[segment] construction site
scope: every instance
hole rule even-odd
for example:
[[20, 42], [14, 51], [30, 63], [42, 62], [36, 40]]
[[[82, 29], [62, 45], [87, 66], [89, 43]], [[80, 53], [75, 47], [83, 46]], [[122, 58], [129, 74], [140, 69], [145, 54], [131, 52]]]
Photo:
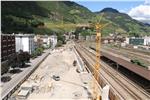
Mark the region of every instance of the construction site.
[[[128, 29], [129, 33], [119, 26], [121, 26], [123, 22], [119, 22], [119, 25], [115, 24], [118, 22], [118, 19], [122, 21], [123, 17], [120, 16], [127, 16], [112, 8], [107, 8], [101, 11], [99, 15], [92, 16], [89, 11], [81, 6], [77, 4], [72, 2], [67, 1], [65, 2], [61, 2], [60, 5], [66, 9], [78, 8], [82, 7], [81, 11], [87, 12], [87, 16], [91, 16], [95, 19], [85, 21], [87, 23], [79, 23], [81, 19], [76, 22], [75, 23], [75, 19], [79, 19], [78, 13], [80, 13], [80, 11], [74, 9], [70, 11], [68, 15], [65, 13], [68, 16], [72, 16], [77, 15], [72, 19], [68, 19], [58, 15], [57, 10], [59, 9], [59, 2], [54, 2], [56, 5], [56, 9], [52, 9], [57, 12], [48, 12], [48, 18], [44, 18], [45, 14], [41, 17], [32, 15], [33, 19], [26, 15], [24, 18], [29, 18], [29, 21], [24, 19], [10, 16], [6, 16], [5, 20], [16, 20], [20, 23], [19, 24], [26, 23], [25, 27], [26, 27], [28, 31], [33, 31], [37, 32], [36, 35], [32, 34], [21, 34], [17, 35], [13, 33], [13, 35], [7, 34], [8, 35], [3, 34], [2, 42], [3, 44], [3, 56], [2, 61], [10, 63], [3, 67], [4, 72], [1, 77], [2, 83], [0, 84], [0, 88], [2, 100], [72, 100], [150, 100], [150, 50], [149, 46], [150, 44], [149, 37], [141, 38], [129, 37], [133, 35], [137, 35], [133, 30], [132, 34], [130, 29]], [[39, 2], [32, 2], [31, 5], [35, 4], [34, 6], [40, 5], [40, 10], [37, 14], [41, 13], [40, 11], [45, 11], [44, 14], [48, 11], [51, 11], [52, 8], [48, 6], [47, 11], [46, 7], [41, 9], [42, 6], [47, 4], [43, 3], [41, 6]], [[116, 20], [117, 19], [115, 23], [112, 22], [115, 20], [110, 21], [108, 14]], [[53, 18], [57, 17], [56, 19], [56, 24], [53, 23]], [[32, 20], [35, 18], [42, 18], [39, 20]], [[136, 25], [137, 29], [141, 29], [140, 26]], [[126, 25], [131, 28], [131, 23]], [[10, 5], [5, 2], [3, 6], [6, 5]], [[20, 26], [18, 25], [18, 28], [13, 28], [19, 30]], [[139, 23], [134, 20], [131, 22]], [[144, 30], [148, 29], [145, 25]], [[17, 26], [17, 23], [11, 25]], [[67, 6], [74, 5], [70, 8]], [[68, 22], [66, 21], [73, 21], [73, 23]], [[31, 24], [32, 28], [27, 25]], [[21, 5], [21, 2], [16, 5]], [[5, 9], [6, 11], [10, 11], [6, 8]], [[42, 32], [42, 35], [37, 33]], [[34, 8], [33, 12], [37, 10]], [[143, 23], [139, 25], [144, 26]], [[63, 9], [61, 9], [63, 13], [64, 15]], [[126, 20], [129, 22], [132, 20]], [[58, 29], [54, 31], [52, 29]], [[19, 51], [15, 51], [16, 48]], [[5, 70], [7, 66], [8, 70]], [[82, 18], [84, 20], [87, 18]], [[22, 20], [20, 22], [17, 20]], [[22, 24], [21, 28], [24, 26]], [[62, 31], [59, 33], [60, 29]], [[140, 31], [141, 33], [145, 31]], [[12, 55], [8, 53], [13, 53]], [[13, 4], [12, 2], [9, 4]], [[84, 14], [79, 16], [83, 16]], [[132, 30], [136, 28], [134, 27]], [[105, 35], [102, 33], [106, 33]], [[44, 22], [40, 21], [43, 20]]]
[[17, 90], [11, 95], [10, 100], [14, 99], [17, 100], [50, 100], [59, 100], [60, 98], [64, 100], [91, 100], [94, 96], [98, 100], [102, 99], [103, 100], [110, 100], [108, 99], [115, 100], [120, 100], [136, 99], [134, 100], [141, 99], [148, 100], [149, 96], [148, 92], [146, 92], [144, 88], [140, 87], [133, 82], [122, 74], [116, 70], [116, 71], [105, 62], [102, 59], [99, 64], [99, 71], [95, 71], [94, 68], [95, 62], [95, 58], [97, 58], [93, 56], [97, 53], [95, 51], [87, 47], [83, 47], [82, 44], [75, 43], [74, 41], [68, 41], [67, 44], [62, 47], [57, 48], [49, 51], [49, 54], [46, 58], [30, 76], [24, 81], [21, 84]]
[[[52, 50], [49, 55], [31, 75], [20, 87], [12, 96], [17, 97], [17, 100], [21, 99], [22, 98], [29, 100], [55, 100], [59, 100], [60, 98], [66, 100], [72, 100], [76, 99], [85, 100], [90, 100], [92, 97], [92, 87], [94, 83], [93, 82], [93, 77], [91, 73], [89, 73], [89, 72], [81, 59], [77, 53], [74, 47], [75, 44], [71, 41], [64, 45], [64, 46], [57, 49]], [[99, 85], [97, 83], [96, 88], [98, 89], [99, 93], [101, 93], [99, 89], [100, 89]], [[72, 63], [74, 62], [75, 64]]]
[[[149, 90], [149, 82], [150, 78], [149, 72], [150, 70], [143, 68], [131, 63], [130, 60], [131, 55], [125, 55], [119, 51], [120, 49], [116, 51], [114, 49], [110, 49], [109, 46], [103, 46], [100, 41], [101, 41], [101, 36], [100, 29], [106, 26], [98, 23], [95, 24], [96, 34], [96, 39], [95, 43], [93, 42], [86, 42], [69, 40], [65, 45], [52, 49], [46, 51], [47, 56], [44, 59], [44, 60], [32, 69], [30, 73], [25, 75], [22, 79], [10, 93], [12, 93], [10, 97], [7, 93], [5, 97], [6, 99], [10, 98], [10, 100], [14, 99], [15, 100], [19, 100], [23, 99], [28, 100], [59, 100], [60, 98], [66, 100], [125, 100], [146, 100], [150, 99]], [[134, 52], [135, 56], [139, 56], [140, 53], [135, 53]], [[141, 53], [142, 56], [150, 58], [149, 57]], [[148, 58], [147, 60], [147, 64], [150, 64]], [[132, 51], [128, 51], [128, 52], [133, 54]], [[140, 60], [143, 57], [139, 57]]]

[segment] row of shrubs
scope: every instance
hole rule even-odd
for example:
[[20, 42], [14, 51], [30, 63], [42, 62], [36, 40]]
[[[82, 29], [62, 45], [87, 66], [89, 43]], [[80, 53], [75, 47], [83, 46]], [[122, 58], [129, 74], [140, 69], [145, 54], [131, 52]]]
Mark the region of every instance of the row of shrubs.
[[44, 48], [42, 47], [38, 47], [40, 48], [37, 48], [33, 51], [35, 52], [32, 52], [31, 56], [32, 58], [36, 58], [36, 57], [41, 55], [43, 52]]
[[13, 68], [26, 66], [25, 65], [25, 63], [29, 62], [30, 60], [31, 55], [27, 52], [23, 52], [23, 50], [21, 50], [17, 53], [16, 53], [13, 55], [11, 57], [8, 61], [9, 61], [9, 65]]
[[2, 67], [1, 74], [3, 74], [7, 72], [9, 72], [7, 71], [11, 68], [10, 67], [14, 69], [18, 67], [18, 68], [21, 67], [25, 66], [25, 63], [29, 62], [30, 60], [31, 55], [27, 52], [23, 52], [23, 50], [21, 50], [17, 53], [13, 54], [9, 56], [7, 61], [5, 61], [2, 63]]
[[36, 57], [41, 55], [43, 52], [44, 48], [42, 47], [40, 47], [36, 49], [35, 50], [31, 55], [27, 52], [25, 52], [22, 50], [21, 50], [18, 52], [9, 56], [8, 60], [2, 63], [1, 75], [2, 74], [3, 74], [7, 72], [9, 72], [7, 71], [11, 68], [15, 69], [16, 68], [20, 68], [25, 66], [27, 62], [28, 63], [30, 60], [30, 58], [36, 58]]
[[138, 65], [142, 67], [147, 68], [147, 66], [142, 62], [136, 59], [131, 59], [130, 61], [134, 64]]

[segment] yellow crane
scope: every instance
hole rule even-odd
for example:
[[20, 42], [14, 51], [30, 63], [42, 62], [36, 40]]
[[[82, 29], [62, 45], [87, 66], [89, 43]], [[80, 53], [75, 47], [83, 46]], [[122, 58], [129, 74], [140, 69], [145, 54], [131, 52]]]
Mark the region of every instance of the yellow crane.
[[[101, 24], [100, 22], [102, 17], [103, 16], [103, 12], [102, 15], [99, 21], [99, 23], [97, 23], [95, 24], [96, 34], [96, 62], [94, 67], [95, 67], [94, 73], [94, 77], [96, 80], [97, 81], [99, 81], [99, 77], [100, 78], [98, 74], [100, 70], [101, 64], [100, 65], [100, 60], [101, 52], [100, 54], [101, 44], [101, 30], [108, 25], [109, 25], [109, 23], [105, 24]], [[93, 90], [93, 100], [100, 100], [101, 98], [98, 93], [97, 85], [95, 81], [95, 80], [93, 80], [94, 85]]]
[[[103, 24], [100, 23], [100, 22], [103, 15], [103, 12], [99, 21], [96, 21], [98, 22], [94, 24], [94, 26], [96, 30], [96, 62], [94, 67], [95, 67], [94, 73], [94, 77], [93, 81], [92, 81], [94, 85], [93, 90], [93, 100], [100, 100], [101, 99], [101, 95], [100, 97], [97, 87], [97, 83], [95, 82], [95, 80], [96, 79], [96, 81], [99, 81], [99, 77], [100, 78], [98, 74], [99, 70], [100, 72], [101, 63], [100, 65], [100, 60], [101, 52], [100, 54], [101, 44], [101, 30], [105, 27], [111, 23]], [[66, 28], [74, 27], [74, 28], [78, 27], [78, 24], [64, 24], [63, 21], [63, 16], [62, 19], [61, 24], [57, 25], [56, 24], [54, 25], [50, 25], [51, 28], [65, 28], [68, 27]], [[89, 25], [92, 27], [93, 27], [93, 25]]]

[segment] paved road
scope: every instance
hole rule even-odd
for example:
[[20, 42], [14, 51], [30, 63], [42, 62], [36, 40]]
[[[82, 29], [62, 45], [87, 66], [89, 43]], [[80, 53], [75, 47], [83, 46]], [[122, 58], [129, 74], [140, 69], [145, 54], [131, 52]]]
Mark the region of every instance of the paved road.
[[24, 71], [18, 74], [14, 76], [16, 77], [14, 77], [8, 82], [2, 85], [2, 88], [1, 95], [3, 99], [13, 88], [14, 90], [14, 86], [15, 88], [18, 84], [20, 82], [35, 68], [37, 67], [37, 66], [40, 62], [41, 61], [49, 54], [49, 50], [46, 50], [45, 53], [44, 53], [40, 56], [37, 58], [33, 60], [32, 59], [30, 65], [32, 66], [25, 68], [27, 69], [23, 70]]

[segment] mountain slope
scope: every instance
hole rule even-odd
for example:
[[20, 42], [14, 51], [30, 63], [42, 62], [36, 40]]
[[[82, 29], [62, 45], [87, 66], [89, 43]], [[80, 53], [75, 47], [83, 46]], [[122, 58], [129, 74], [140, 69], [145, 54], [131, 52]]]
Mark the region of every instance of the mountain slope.
[[129, 35], [136, 36], [144, 35], [148, 34], [146, 35], [150, 34], [150, 28], [147, 24], [146, 26], [145, 24], [140, 22], [133, 19], [128, 15], [124, 13], [120, 13], [120, 12], [112, 8], [104, 8], [102, 11], [98, 12], [95, 13], [99, 16], [101, 16], [103, 12], [103, 19], [103, 20], [107, 20], [107, 22], [111, 22], [113, 24], [114, 32], [117, 31], [118, 31], [118, 29], [122, 30], [122, 33], [131, 34]]
[[[2, 10], [1, 8], [2, 14], [2, 32], [29, 32], [40, 32], [38, 31], [42, 29], [36, 28], [41, 25], [42, 26], [46, 23], [59, 23], [63, 20], [66, 23], [71, 23], [88, 22], [88, 19], [92, 16], [93, 16], [91, 11], [86, 8], [75, 3], [70, 1], [30, 1], [2, 1], [1, 6], [2, 4]], [[47, 28], [46, 30], [48, 30]], [[50, 32], [49, 30], [48, 32]]]
[[101, 21], [103, 23], [109, 23], [111, 24], [102, 30], [103, 35], [107, 35], [110, 33], [115, 33], [128, 34], [136, 36], [148, 34], [150, 34], [150, 26], [134, 20], [129, 16], [127, 14], [121, 13], [115, 9], [111, 8], [106, 8], [98, 12], [93, 13], [88, 9], [74, 2], [68, 1], [2, 1], [1, 4], [1, 12], [2, 18], [1, 16], [2, 25], [1, 23], [3, 33], [15, 33], [22, 32], [27, 33], [44, 34], [48, 34], [59, 31], [64, 32], [64, 29], [60, 28], [56, 28], [48, 27], [48, 25], [60, 25], [62, 22], [66, 24], [71, 23], [83, 23], [94, 22], [94, 21], [97, 17], [102, 15], [103, 12], [104, 14]]

